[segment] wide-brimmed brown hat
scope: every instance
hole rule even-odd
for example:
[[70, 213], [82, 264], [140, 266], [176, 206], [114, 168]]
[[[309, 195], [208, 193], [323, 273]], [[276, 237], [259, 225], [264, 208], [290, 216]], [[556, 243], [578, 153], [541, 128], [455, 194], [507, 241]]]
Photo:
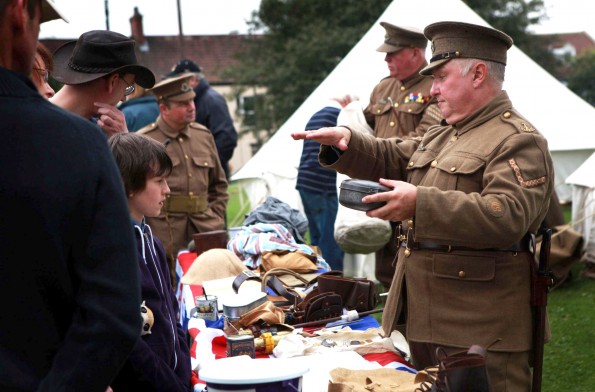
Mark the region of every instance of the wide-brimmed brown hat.
[[66, 22], [69, 22], [61, 13], [55, 5], [53, 0], [42, 0], [42, 13], [40, 23], [48, 22], [49, 21], [58, 19], [62, 19]]
[[391, 53], [404, 48], [426, 48], [428, 41], [421, 30], [413, 27], [402, 27], [391, 24], [387, 22], [381, 22], [380, 24], [385, 30], [385, 34], [384, 43], [376, 49], [379, 52]]
[[447, 22], [430, 23], [424, 30], [424, 34], [431, 42], [432, 56], [428, 65], [418, 73], [426, 76], [431, 75], [433, 70], [438, 67], [455, 58], [473, 58], [497, 62], [506, 65], [507, 59], [507, 50], [513, 45], [513, 39], [503, 32], [492, 28], [478, 25], [460, 22]]
[[135, 75], [135, 83], [145, 88], [152, 88], [155, 83], [155, 76], [150, 69], [138, 64], [135, 51], [135, 41], [121, 34], [105, 30], [94, 30], [82, 34], [78, 40], [69, 42], [58, 48], [54, 53], [54, 70], [51, 77], [64, 84], [83, 84], [97, 79], [112, 73], [130, 73]]

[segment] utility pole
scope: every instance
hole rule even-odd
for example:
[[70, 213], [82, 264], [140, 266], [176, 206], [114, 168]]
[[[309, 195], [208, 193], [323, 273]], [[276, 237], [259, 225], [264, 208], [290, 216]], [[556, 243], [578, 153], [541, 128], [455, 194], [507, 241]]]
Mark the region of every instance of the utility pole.
[[109, 18], [109, 7], [108, 0], [104, 0], [105, 16], [106, 26], [106, 30], [110, 31]]
[[181, 15], [181, 9], [180, 0], [177, 0], [177, 10], [178, 18], [179, 38], [180, 58], [184, 58], [185, 56], [184, 44], [183, 37], [183, 31]]

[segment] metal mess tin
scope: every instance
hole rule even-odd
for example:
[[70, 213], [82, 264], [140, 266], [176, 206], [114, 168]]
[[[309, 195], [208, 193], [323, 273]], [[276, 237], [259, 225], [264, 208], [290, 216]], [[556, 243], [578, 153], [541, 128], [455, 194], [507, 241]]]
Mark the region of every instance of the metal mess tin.
[[347, 179], [342, 181], [340, 186], [339, 203], [344, 206], [353, 209], [363, 211], [369, 211], [381, 207], [387, 203], [385, 202], [364, 203], [361, 201], [364, 196], [389, 191], [392, 189], [372, 181], [355, 179]]

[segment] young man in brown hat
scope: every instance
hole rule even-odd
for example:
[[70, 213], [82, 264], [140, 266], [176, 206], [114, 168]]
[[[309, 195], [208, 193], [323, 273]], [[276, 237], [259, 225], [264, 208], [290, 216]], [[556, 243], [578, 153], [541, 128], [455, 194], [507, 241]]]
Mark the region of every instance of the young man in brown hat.
[[[442, 118], [435, 99], [431, 97], [430, 90], [432, 83], [431, 79], [422, 76], [418, 72], [426, 66], [425, 49], [428, 42], [422, 31], [411, 27], [404, 27], [396, 26], [387, 22], [380, 22], [386, 31], [384, 43], [376, 50], [386, 53], [385, 58], [390, 74], [375, 87], [370, 97], [370, 102], [364, 111], [367, 123], [374, 129], [375, 136], [383, 138], [397, 137], [405, 139], [423, 135], [430, 126], [438, 124]], [[392, 231], [391, 240], [381, 249], [376, 252], [375, 267], [375, 276], [386, 288], [390, 287], [395, 268], [393, 263], [398, 249], [398, 243], [393, 240], [396, 227], [396, 223], [391, 223]]]
[[0, 296], [3, 302], [0, 317], [0, 391], [85, 391], [104, 392], [139, 338], [141, 327], [138, 268], [135, 264], [135, 243], [129, 220], [127, 204], [118, 171], [103, 134], [87, 120], [58, 108], [42, 97], [29, 77], [36, 49], [40, 22], [61, 18], [50, 0], [0, 0], [0, 134], [3, 141], [0, 145], [0, 270]]
[[460, 22], [440, 22], [427, 26], [424, 33], [432, 43], [433, 58], [420, 73], [434, 77], [431, 93], [437, 100], [444, 118], [440, 125], [429, 130], [421, 140], [377, 139], [340, 127], [293, 133], [294, 139], [311, 138], [323, 143], [320, 162], [356, 178], [376, 180], [394, 190], [362, 198], [365, 203], [385, 201], [386, 206], [367, 212], [369, 216], [401, 222], [399, 259], [383, 314], [382, 327], [388, 335], [395, 328], [400, 316], [406, 316], [407, 334], [414, 365], [419, 369], [436, 364], [436, 348], [442, 346], [447, 353], [464, 351], [474, 344], [490, 347], [487, 356], [487, 370], [494, 391], [529, 391], [531, 382], [530, 361], [532, 346], [532, 321], [530, 299], [530, 266], [534, 261], [530, 238], [538, 229], [546, 213], [554, 187], [553, 163], [544, 137], [514, 109], [506, 93], [502, 88], [508, 51], [513, 39], [498, 30]]
[[150, 92], [156, 96], [159, 104], [160, 114], [155, 123], [141, 129], [137, 132], [146, 135], [166, 144], [168, 153], [174, 164], [172, 172], [168, 179], [171, 192], [168, 196], [162, 213], [157, 218], [147, 218], [147, 222], [153, 229], [154, 233], [165, 245], [173, 277], [176, 257], [179, 251], [187, 247], [194, 234], [225, 229], [225, 221], [227, 202], [229, 198], [227, 191], [227, 181], [218, 157], [213, 136], [207, 128], [195, 122], [195, 107], [193, 99], [195, 94], [190, 85], [190, 74], [160, 81]]
[[50, 101], [67, 110], [80, 115], [97, 123], [104, 131], [108, 137], [117, 132], [128, 131], [123, 113], [115, 106], [119, 101], [124, 101], [126, 96], [133, 92], [136, 84], [146, 88], [152, 88], [156, 80], [153, 74], [148, 68], [138, 64], [135, 52], [135, 41], [119, 33], [102, 30], [94, 30], [82, 34], [78, 40], [69, 42], [58, 48], [54, 54], [54, 70], [52, 74], [53, 78], [64, 85]]

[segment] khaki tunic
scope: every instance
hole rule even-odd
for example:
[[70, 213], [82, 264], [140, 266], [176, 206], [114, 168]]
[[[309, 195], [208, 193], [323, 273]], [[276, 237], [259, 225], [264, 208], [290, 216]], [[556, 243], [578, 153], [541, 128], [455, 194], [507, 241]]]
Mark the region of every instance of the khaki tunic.
[[528, 232], [535, 233], [547, 212], [554, 185], [553, 166], [545, 138], [514, 110], [506, 93], [502, 92], [486, 106], [455, 126], [445, 125], [431, 128], [421, 140], [379, 139], [353, 132], [348, 149], [338, 159], [336, 151], [326, 146], [321, 149], [320, 162], [352, 177], [378, 181], [379, 177], [407, 181], [417, 186], [416, 212], [411, 222], [402, 222], [412, 228], [415, 241], [430, 241], [438, 244], [469, 247], [477, 250], [459, 251], [413, 250], [407, 258], [402, 247], [398, 254], [399, 260], [384, 310], [382, 325], [387, 334], [394, 329], [402, 309], [403, 293], [406, 286], [407, 316], [407, 337], [411, 341], [466, 348], [473, 344], [489, 345], [497, 338], [503, 339], [490, 348], [497, 351], [526, 351], [531, 349], [532, 333], [530, 298], [530, 267], [533, 257], [531, 253], [487, 250], [505, 248], [519, 241]]
[[156, 140], [167, 144], [167, 151], [173, 163], [173, 169], [171, 175], [167, 179], [172, 195], [189, 196], [197, 196], [207, 200], [204, 211], [199, 213], [167, 212], [166, 208], [162, 209], [161, 216], [154, 218], [147, 218], [147, 222], [151, 227], [154, 234], [165, 244], [171, 263], [175, 258], [179, 250], [186, 248], [192, 239], [191, 234], [224, 229], [227, 204], [229, 197], [227, 190], [228, 184], [219, 160], [213, 137], [209, 130], [202, 125], [193, 122], [179, 132], [169, 127], [160, 115], [155, 122], [141, 129], [138, 133], [146, 135]]
[[368, 123], [374, 130], [375, 136], [383, 138], [397, 137], [404, 138], [423, 136], [429, 126], [437, 124], [443, 119], [434, 97], [429, 96], [433, 78], [421, 76], [416, 72], [412, 77], [402, 81], [389, 77], [382, 79], [372, 92], [369, 105], [364, 110], [364, 114]]
[[[411, 137], [422, 136], [430, 126], [436, 125], [443, 119], [435, 99], [429, 95], [433, 80], [431, 77], [423, 77], [416, 72], [410, 77], [402, 81], [389, 77], [383, 79], [374, 89], [370, 98], [370, 105], [363, 111], [367, 121], [374, 130], [374, 134], [378, 137], [385, 138], [398, 137], [406, 139]], [[399, 246], [394, 241], [390, 241], [376, 253], [375, 274], [376, 278], [386, 286], [390, 286], [395, 269], [393, 263]], [[396, 223], [391, 222], [392, 233], [395, 233]]]

